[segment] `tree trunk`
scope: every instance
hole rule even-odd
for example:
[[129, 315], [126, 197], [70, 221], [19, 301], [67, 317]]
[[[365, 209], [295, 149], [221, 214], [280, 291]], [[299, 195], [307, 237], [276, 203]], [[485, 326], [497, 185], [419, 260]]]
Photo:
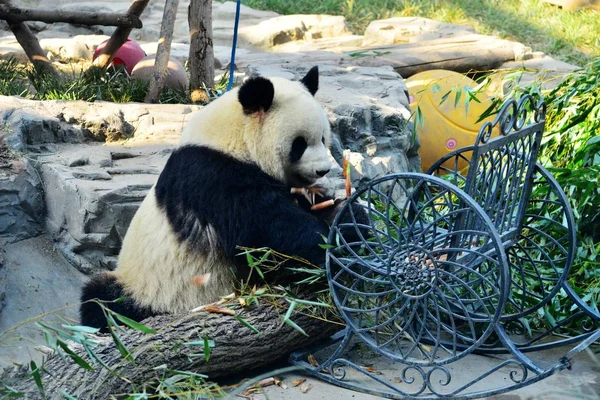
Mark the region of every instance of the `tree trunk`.
[[165, 4], [160, 34], [155, 60], [153, 77], [149, 91], [145, 99], [145, 103], [154, 103], [158, 102], [161, 93], [164, 86], [166, 77], [168, 73], [168, 65], [170, 57], [170, 52], [178, 5], [179, 0], [167, 0]]
[[41, 21], [47, 23], [54, 23], [61, 22], [86, 25], [123, 26], [127, 27], [142, 28], [142, 23], [139, 17], [130, 14], [112, 13], [81, 12], [58, 10], [42, 10], [22, 8], [13, 6], [0, 4], [0, 19], [9, 19], [14, 22], [35, 21]]
[[204, 90], [203, 84], [208, 88], [214, 87], [214, 56], [212, 26], [212, 0], [191, 0], [188, 11], [188, 20], [190, 31], [190, 51], [189, 56], [190, 84], [191, 98], [193, 102], [207, 101], [208, 97]]
[[[283, 300], [277, 301], [279, 308], [262, 300], [260, 304], [242, 308], [238, 303], [222, 305], [236, 313], [260, 332], [256, 334], [232, 316], [202, 311], [193, 314], [161, 316], [148, 319], [143, 323], [158, 330], [154, 335], [130, 330], [120, 334], [122, 341], [135, 359], [135, 363], [124, 360], [110, 338], [102, 337], [104, 343], [94, 350], [114, 371], [115, 375], [96, 364], [93, 371], [85, 370], [71, 361], [66, 364], [57, 355], [51, 355], [44, 364], [41, 378], [47, 399], [64, 399], [58, 392], [63, 391], [79, 399], [106, 399], [111, 395], [140, 392], [144, 385], [150, 394], [162, 370], [153, 369], [164, 364], [171, 370], [183, 370], [208, 375], [210, 379], [247, 371], [251, 369], [267, 365], [298, 349], [311, 345], [330, 336], [342, 327], [338, 324], [330, 323], [296, 312], [290, 318], [305, 330], [307, 337], [281, 320], [287, 306]], [[14, 389], [24, 392], [25, 398], [33, 399], [41, 398], [33, 378], [27, 375], [27, 367], [6, 369], [0, 377], [1, 381]], [[205, 362], [203, 345], [184, 345], [188, 342], [203, 342], [203, 337], [214, 341], [209, 361]], [[72, 345], [73, 350], [91, 363], [84, 351]]]
[[[55, 78], [59, 78], [57, 71], [47, 57], [35, 36], [24, 22], [15, 21], [8, 17], [6, 21], [15, 37], [25, 52], [38, 74], [48, 74]], [[11, 6], [10, 0], [0, 0], [0, 5]]]
[[[99, 55], [94, 61], [94, 67], [103, 68], [107, 67], [112, 60], [115, 54], [127, 40], [132, 30], [132, 27], [119, 26], [115, 31]], [[139, 18], [150, 0], [133, 0], [127, 12], [128, 15], [134, 16]]]

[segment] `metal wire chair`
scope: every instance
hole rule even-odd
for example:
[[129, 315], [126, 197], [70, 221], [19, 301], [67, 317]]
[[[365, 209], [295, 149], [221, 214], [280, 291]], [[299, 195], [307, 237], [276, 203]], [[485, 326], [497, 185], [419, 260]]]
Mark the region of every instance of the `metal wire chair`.
[[[385, 397], [406, 399], [477, 398], [505, 392], [536, 382], [570, 366], [570, 359], [600, 338], [600, 314], [582, 300], [568, 284], [567, 277], [574, 258], [576, 230], [572, 211], [564, 193], [550, 173], [536, 162], [545, 123], [545, 103], [527, 95], [504, 104], [494, 121], [483, 125], [473, 146], [454, 151], [438, 161], [425, 174], [409, 173], [389, 175], [373, 181], [356, 191], [338, 215], [331, 228], [326, 269], [333, 300], [347, 327], [331, 339], [338, 346], [318, 366], [310, 365], [306, 357], [319, 349], [310, 349], [292, 354], [290, 361], [325, 380], [344, 387]], [[522, 321], [549, 303], [559, 292], [572, 303], [575, 310], [571, 316], [558, 321], [549, 329], [527, 336], [527, 328]], [[347, 347], [361, 343], [385, 362], [399, 364], [395, 377], [384, 377], [357, 364]], [[577, 343], [555, 366], [545, 367], [525, 353]], [[486, 358], [486, 368], [465, 376], [466, 358], [493, 353], [504, 357]], [[357, 223], [352, 204], [361, 206], [369, 219], [369, 225]], [[493, 375], [506, 372], [510, 379], [501, 386], [494, 385]], [[350, 229], [359, 240], [346, 241]], [[573, 334], [570, 327], [579, 322], [580, 332]]]

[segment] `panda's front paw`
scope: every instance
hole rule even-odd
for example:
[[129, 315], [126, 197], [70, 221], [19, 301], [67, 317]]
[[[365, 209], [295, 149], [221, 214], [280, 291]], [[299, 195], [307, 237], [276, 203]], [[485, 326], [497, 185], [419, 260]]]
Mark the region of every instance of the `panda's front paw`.
[[326, 188], [316, 186], [312, 186], [307, 188], [291, 188], [290, 192], [295, 201], [300, 207], [321, 219], [330, 222], [335, 215], [339, 201], [332, 196]]

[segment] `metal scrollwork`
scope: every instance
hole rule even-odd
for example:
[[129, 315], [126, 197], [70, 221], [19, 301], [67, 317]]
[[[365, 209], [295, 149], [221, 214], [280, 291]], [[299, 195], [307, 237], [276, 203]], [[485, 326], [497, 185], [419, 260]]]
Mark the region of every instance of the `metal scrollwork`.
[[507, 136], [514, 132], [520, 131], [524, 126], [528, 126], [528, 123], [533, 122], [538, 123], [544, 121], [546, 113], [546, 106], [540, 97], [524, 93], [519, 100], [513, 99], [506, 101], [499, 110], [495, 119], [491, 122], [487, 122], [481, 127], [475, 143], [484, 144], [488, 142], [495, 131], [503, 136]]
[[[493, 234], [493, 226], [480, 207], [459, 190], [455, 191], [450, 184], [437, 178], [422, 176], [417, 182], [412, 176], [399, 174], [373, 182], [367, 189], [358, 192], [339, 213], [338, 220], [351, 220], [356, 206], [361, 205], [370, 222], [369, 226], [352, 223], [334, 223], [330, 237], [330, 243], [340, 243], [330, 250], [327, 266], [334, 301], [351, 330], [376, 351], [396, 360], [412, 364], [438, 364], [462, 357], [480, 344], [492, 332], [494, 323], [500, 318], [508, 269], [499, 238]], [[415, 359], [415, 355], [423, 356], [421, 360]], [[493, 248], [496, 256], [489, 256]], [[349, 233], [355, 240], [348, 240]]]
[[[462, 399], [478, 398], [502, 393], [534, 383], [568, 367], [570, 363], [566, 361], [600, 338], [600, 313], [576, 294], [568, 283], [568, 275], [575, 256], [575, 221], [567, 197], [551, 174], [536, 162], [547, 108], [540, 97], [527, 94], [503, 104], [494, 120], [482, 125], [474, 145], [452, 152], [435, 163], [426, 174], [408, 173], [388, 175], [372, 181], [354, 193], [336, 215], [328, 239], [326, 270], [332, 298], [347, 327], [339, 345], [320, 367], [311, 367], [305, 360], [296, 362], [331, 383], [390, 398], [431, 399], [458, 397]], [[400, 365], [393, 379], [356, 364], [343, 354], [355, 339], [377, 355]], [[534, 330], [522, 321], [530, 320], [560, 293], [562, 301], [571, 301], [573, 312], [544, 329]], [[552, 367], [543, 368], [526, 354], [566, 345], [575, 346]], [[489, 365], [466, 378], [459, 373], [469, 367], [467, 354], [507, 354], [502, 358], [486, 359]], [[501, 383], [481, 389], [483, 381]], [[511, 378], [492, 380], [495, 375]]]
[[330, 375], [335, 379], [340, 381], [345, 379], [346, 375], [345, 363], [340, 360], [336, 360], [331, 364], [330, 371]]

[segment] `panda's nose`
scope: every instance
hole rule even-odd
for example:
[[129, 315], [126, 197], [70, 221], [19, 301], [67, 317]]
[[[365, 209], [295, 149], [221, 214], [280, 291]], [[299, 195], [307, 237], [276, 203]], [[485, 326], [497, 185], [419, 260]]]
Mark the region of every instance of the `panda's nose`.
[[326, 169], [328, 170], [317, 170], [316, 173], [319, 177], [322, 177], [326, 175], [330, 170], [331, 169]]

